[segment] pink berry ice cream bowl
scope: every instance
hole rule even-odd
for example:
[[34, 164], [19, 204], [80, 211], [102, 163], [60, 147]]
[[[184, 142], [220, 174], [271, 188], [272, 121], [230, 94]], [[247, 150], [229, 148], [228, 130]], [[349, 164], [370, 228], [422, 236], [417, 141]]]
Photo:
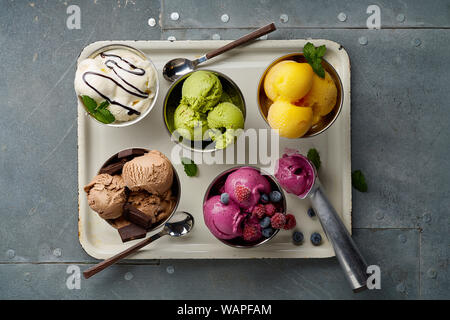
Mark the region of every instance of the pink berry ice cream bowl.
[[276, 219], [286, 215], [286, 200], [283, 190], [274, 177], [259, 168], [251, 166], [236, 166], [221, 173], [209, 185], [205, 194], [203, 204], [203, 214], [205, 224], [214, 237], [228, 246], [236, 248], [254, 248], [270, 241], [279, 232], [279, 228], [273, 228], [272, 224], [276, 225]]

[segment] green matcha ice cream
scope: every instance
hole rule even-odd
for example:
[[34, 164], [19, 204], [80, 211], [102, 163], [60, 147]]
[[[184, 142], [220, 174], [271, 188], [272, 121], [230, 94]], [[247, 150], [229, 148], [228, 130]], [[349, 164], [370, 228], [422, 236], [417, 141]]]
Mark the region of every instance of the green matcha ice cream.
[[203, 140], [204, 134], [208, 128], [206, 114], [203, 114], [196, 112], [191, 108], [185, 104], [180, 104], [175, 111], [174, 116], [174, 122], [175, 128], [181, 136], [190, 140], [196, 141], [197, 140]]
[[217, 129], [223, 128], [228, 129], [235, 129], [244, 128], [244, 117], [241, 110], [233, 104], [229, 102], [224, 102], [217, 105], [213, 110], [209, 112], [207, 119], [209, 127]]
[[[222, 149], [234, 141], [234, 137], [237, 136], [238, 129], [244, 129], [244, 117], [242, 111], [237, 107], [233, 104], [229, 102], [224, 102], [217, 105], [213, 110], [209, 112], [207, 119], [208, 127], [213, 129], [210, 135], [212, 139], [216, 142], [216, 148]], [[223, 132], [224, 128], [226, 130]]]
[[181, 104], [185, 104], [191, 107], [195, 112], [206, 113], [214, 108], [214, 107], [219, 101], [222, 95], [222, 85], [218, 77], [211, 72], [205, 71], [196, 71], [189, 76], [184, 82], [182, 88], [182, 97]]

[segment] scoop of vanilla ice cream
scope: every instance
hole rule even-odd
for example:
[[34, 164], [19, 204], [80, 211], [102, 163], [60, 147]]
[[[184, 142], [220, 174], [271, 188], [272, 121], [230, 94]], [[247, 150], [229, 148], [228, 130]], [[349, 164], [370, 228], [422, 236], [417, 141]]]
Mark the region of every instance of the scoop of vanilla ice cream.
[[117, 122], [122, 122], [129, 121], [137, 117], [137, 114], [129, 114], [129, 111], [121, 105], [134, 109], [142, 114], [146, 111], [152, 101], [155, 97], [156, 89], [156, 73], [150, 61], [144, 59], [133, 52], [125, 49], [116, 49], [103, 52], [104, 55], [100, 54], [93, 58], [89, 58], [80, 62], [78, 66], [75, 78], [75, 89], [78, 96], [86, 95], [92, 98], [99, 104], [107, 99], [111, 103], [108, 107], [109, 111], [113, 114]]

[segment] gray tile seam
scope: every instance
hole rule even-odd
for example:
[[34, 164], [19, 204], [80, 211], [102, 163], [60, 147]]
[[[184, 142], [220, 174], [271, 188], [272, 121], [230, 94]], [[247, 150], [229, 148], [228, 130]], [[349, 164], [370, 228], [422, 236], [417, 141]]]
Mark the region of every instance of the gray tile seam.
[[[295, 29], [301, 30], [303, 29], [308, 30], [312, 29], [323, 30], [366, 30], [370, 31], [393, 30], [449, 30], [450, 26], [448, 27], [440, 27], [408, 26], [404, 27], [400, 26], [390, 26], [382, 27], [379, 29], [369, 29], [366, 27], [331, 27], [309, 26], [303, 26], [281, 27], [277, 26], [277, 30], [290, 30]], [[216, 26], [208, 27], [165, 27], [161, 26], [161, 31], [167, 31], [190, 30], [250, 30], [255, 29], [261, 26], [237, 27], [214, 27]], [[161, 25], [163, 24], [161, 21]]]
[[[97, 264], [100, 260], [98, 261], [90, 261], [92, 262], [84, 261], [62, 261], [58, 262], [46, 261], [36, 262], [30, 261], [26, 262], [20, 261], [22, 262], [0, 262], [0, 265], [74, 265], [72, 264], [81, 265], [93, 265]], [[115, 265], [154, 265], [156, 266], [161, 264], [160, 260], [153, 262], [123, 262], [115, 263]]]
[[353, 227], [352, 230], [377, 230], [375, 231], [384, 230], [416, 230], [420, 232], [422, 231], [422, 228], [418, 227]]

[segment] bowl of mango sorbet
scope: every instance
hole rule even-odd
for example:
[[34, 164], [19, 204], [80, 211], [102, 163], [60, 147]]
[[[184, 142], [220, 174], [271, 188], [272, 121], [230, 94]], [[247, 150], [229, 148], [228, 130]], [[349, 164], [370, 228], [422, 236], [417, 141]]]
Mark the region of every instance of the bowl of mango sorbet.
[[325, 78], [319, 77], [308, 63], [302, 53], [290, 53], [276, 59], [266, 68], [259, 81], [257, 97], [260, 114], [272, 129], [277, 129], [280, 136], [291, 139], [313, 137], [327, 130], [339, 116], [343, 103], [343, 87], [339, 75], [330, 63], [323, 59], [321, 63], [325, 73]]

